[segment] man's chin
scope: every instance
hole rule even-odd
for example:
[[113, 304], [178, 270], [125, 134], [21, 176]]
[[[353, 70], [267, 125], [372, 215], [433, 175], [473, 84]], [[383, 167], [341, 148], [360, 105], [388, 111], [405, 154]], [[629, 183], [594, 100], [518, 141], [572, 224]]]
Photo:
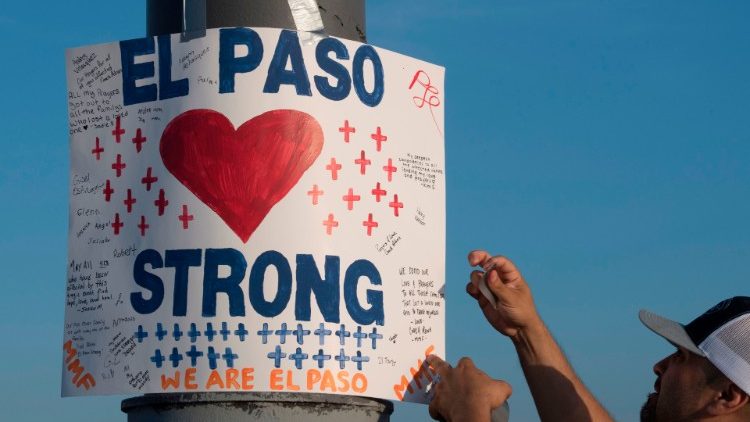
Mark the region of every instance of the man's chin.
[[658, 398], [658, 393], [649, 393], [647, 400], [641, 408], [640, 417], [641, 422], [656, 422], [656, 409]]

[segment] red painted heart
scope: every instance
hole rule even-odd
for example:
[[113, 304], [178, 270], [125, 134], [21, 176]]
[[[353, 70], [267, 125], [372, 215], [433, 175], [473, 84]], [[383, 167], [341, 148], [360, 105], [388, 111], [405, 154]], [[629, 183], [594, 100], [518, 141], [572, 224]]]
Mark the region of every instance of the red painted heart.
[[198, 198], [218, 214], [242, 241], [246, 242], [275, 204], [286, 195], [320, 154], [323, 144], [323, 133], [319, 124], [311, 115], [295, 110], [273, 110], [252, 118], [235, 130], [231, 122], [222, 114], [212, 110], [198, 109], [184, 112], [173, 119], [163, 132], [160, 143], [160, 154], [167, 169]]

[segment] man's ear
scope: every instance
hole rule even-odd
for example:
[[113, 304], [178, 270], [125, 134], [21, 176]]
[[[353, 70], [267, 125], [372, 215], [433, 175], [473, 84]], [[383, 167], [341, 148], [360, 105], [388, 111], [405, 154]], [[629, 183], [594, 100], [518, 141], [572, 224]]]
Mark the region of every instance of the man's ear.
[[729, 381], [718, 393], [716, 397], [709, 406], [708, 411], [714, 415], [725, 415], [740, 412], [746, 412], [750, 413], [750, 396], [735, 384]]

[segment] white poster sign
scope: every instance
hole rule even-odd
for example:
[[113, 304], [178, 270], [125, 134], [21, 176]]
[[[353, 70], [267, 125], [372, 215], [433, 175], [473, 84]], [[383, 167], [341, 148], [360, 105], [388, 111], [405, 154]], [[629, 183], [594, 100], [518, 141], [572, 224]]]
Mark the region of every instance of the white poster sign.
[[226, 28], [207, 31], [204, 37], [182, 42], [179, 35], [144, 38], [68, 50], [66, 55], [71, 159], [69, 249], [62, 383], [63, 396], [201, 391], [283, 391], [345, 394], [425, 402], [424, 389], [433, 376], [422, 364], [426, 353], [444, 354], [444, 297], [445, 213], [443, 68], [368, 45], [330, 37], [305, 46], [293, 30]]

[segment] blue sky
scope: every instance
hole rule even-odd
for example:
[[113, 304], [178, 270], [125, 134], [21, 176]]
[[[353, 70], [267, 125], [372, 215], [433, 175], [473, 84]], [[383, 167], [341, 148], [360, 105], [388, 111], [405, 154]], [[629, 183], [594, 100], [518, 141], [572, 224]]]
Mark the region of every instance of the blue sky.
[[[448, 357], [452, 362], [467, 354], [492, 376], [508, 380], [515, 388], [511, 403], [512, 420], [536, 420], [536, 415], [511, 343], [488, 327], [463, 290], [468, 273], [464, 255], [473, 248], [483, 248], [515, 258], [531, 285], [540, 311], [583, 379], [619, 420], [634, 420], [655, 379], [650, 367], [672, 348], [639, 325], [636, 311], [643, 307], [685, 322], [728, 295], [749, 294], [750, 217], [750, 36], [746, 22], [750, 7], [747, 2], [649, 1], [422, 1], [369, 0], [368, 33], [370, 43], [447, 67], [446, 100]], [[63, 323], [67, 225], [68, 151], [64, 48], [136, 37], [145, 34], [144, 2], [103, 3], [72, 0], [45, 4], [14, 2], [0, 10], [0, 37], [5, 57], [0, 75], [3, 84], [0, 117], [3, 130], [0, 160], [1, 223], [0, 250], [4, 289], [0, 302], [0, 329], [4, 334], [0, 367], [6, 381], [0, 389], [0, 407], [8, 420], [31, 421], [50, 419], [75, 421], [126, 420], [119, 410], [120, 397], [59, 399], [60, 351]], [[429, 420], [425, 407], [398, 405], [393, 421]]]

